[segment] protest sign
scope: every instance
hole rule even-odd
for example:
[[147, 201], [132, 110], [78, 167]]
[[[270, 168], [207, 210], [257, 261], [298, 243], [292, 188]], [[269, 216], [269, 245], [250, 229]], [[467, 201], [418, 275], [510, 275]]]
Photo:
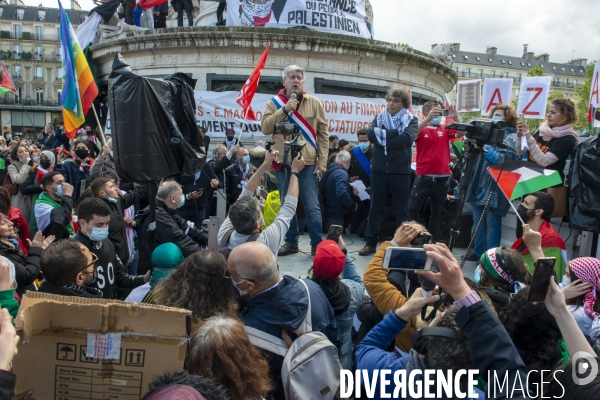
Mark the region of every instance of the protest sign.
[[600, 83], [599, 79], [600, 75], [600, 59], [596, 62], [592, 77], [590, 97], [590, 107], [596, 108], [600, 108]]
[[547, 76], [541, 77], [527, 77], [523, 78], [520, 89], [517, 110], [518, 115], [523, 114], [525, 118], [540, 119], [544, 119], [546, 114], [546, 108], [550, 87], [551, 77]]
[[254, 0], [227, 0], [227, 26], [256, 26], [274, 28], [306, 27], [318, 31], [348, 35], [371, 39], [371, 34], [367, 26], [365, 7], [365, 0], [339, 0], [335, 1], [313, 0], [268, 0], [259, 2]]
[[457, 84], [457, 103], [456, 108], [458, 112], [465, 112], [478, 111], [480, 110], [481, 86], [481, 81], [478, 79], [474, 80], [470, 80], [460, 81]]
[[487, 115], [494, 106], [501, 104], [510, 105], [513, 79], [504, 78], [487, 78], [484, 82], [484, 90], [481, 108], [483, 114]]
[[[225, 136], [226, 128], [233, 128], [239, 137], [241, 131], [242, 136], [262, 135], [261, 130], [261, 121], [266, 104], [274, 95], [256, 93], [252, 101], [251, 105], [255, 112], [258, 121], [244, 120], [243, 115], [243, 108], [236, 103], [238, 92], [223, 92], [195, 91], [197, 125], [206, 127], [208, 135], [220, 137]], [[361, 129], [368, 129], [374, 119], [386, 106], [385, 100], [377, 98], [359, 98], [355, 97], [318, 94], [316, 96], [323, 104], [329, 135], [336, 135], [341, 139], [356, 141], [356, 132]]]

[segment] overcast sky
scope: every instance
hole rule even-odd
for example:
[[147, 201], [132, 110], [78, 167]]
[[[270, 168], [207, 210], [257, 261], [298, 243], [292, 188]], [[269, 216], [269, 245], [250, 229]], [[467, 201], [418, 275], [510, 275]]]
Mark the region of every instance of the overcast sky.
[[[546, 52], [550, 54], [550, 62], [566, 62], [575, 57], [587, 58], [589, 62], [600, 58], [600, 0], [508, 0], [487, 2], [480, 0], [431, 0], [427, 1], [381, 0], [370, 0], [374, 10], [375, 39], [389, 42], [406, 43], [418, 50], [429, 52], [432, 43], [459, 42], [463, 51], [484, 52], [487, 46], [496, 46], [499, 54], [514, 56], [522, 56], [523, 43], [529, 44], [529, 51], [539, 54]], [[27, 5], [37, 5], [41, 2], [48, 7], [57, 7], [57, 2], [52, 0], [24, 0]], [[88, 10], [95, 7], [91, 0], [78, 0], [83, 8]], [[63, 0], [64, 7], [70, 7], [70, 0]]]

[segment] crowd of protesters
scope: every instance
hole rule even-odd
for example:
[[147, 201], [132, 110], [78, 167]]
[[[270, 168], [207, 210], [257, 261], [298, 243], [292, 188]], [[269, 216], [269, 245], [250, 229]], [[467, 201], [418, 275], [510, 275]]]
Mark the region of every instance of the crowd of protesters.
[[[66, 137], [63, 126], [47, 125], [35, 138], [25, 139], [6, 133], [0, 139], [3, 181], [0, 200], [0, 398], [11, 398], [17, 376], [9, 372], [19, 339], [12, 324], [26, 290], [75, 297], [114, 299], [188, 309], [192, 316], [191, 342], [184, 370], [168, 372], [154, 380], [145, 399], [290, 399], [289, 381], [282, 374], [290, 360], [263, 343], [265, 338], [291, 346], [312, 330], [334, 350], [319, 366], [297, 372], [315, 385], [332, 371], [360, 369], [371, 372], [382, 370], [451, 370], [479, 369], [480, 373], [475, 392], [481, 399], [490, 384], [487, 371], [522, 381], [525, 390], [516, 395], [507, 387], [495, 392], [497, 398], [545, 398], [562, 395], [564, 399], [594, 398], [600, 386], [600, 375], [583, 387], [574, 382], [571, 359], [579, 352], [588, 353], [597, 364], [596, 351], [600, 334], [600, 261], [589, 256], [568, 260], [561, 251], [565, 242], [548, 221], [555, 207], [553, 196], [541, 191], [525, 195], [518, 210], [523, 223], [512, 248], [500, 247], [501, 223], [510, 206], [485, 170], [490, 165], [523, 158], [520, 137], [526, 137], [529, 161], [560, 171], [579, 141], [571, 127], [576, 115], [573, 103], [566, 98], [553, 101], [547, 119], [534, 135], [517, 118], [511, 105], [497, 105], [489, 117], [507, 123], [503, 147], [488, 146], [475, 165], [473, 177], [465, 196], [477, 221], [488, 211], [468, 259], [477, 262], [473, 281], [465, 278], [440, 229], [443, 207], [461, 185], [451, 168], [452, 142], [465, 133], [446, 128], [440, 103], [432, 101], [424, 103], [421, 123], [409, 113], [410, 97], [406, 91], [393, 87], [386, 95], [387, 106], [367, 130], [358, 132], [356, 145], [328, 135], [321, 101], [304, 91], [304, 69], [293, 65], [283, 71], [282, 105], [268, 101], [262, 123], [263, 134], [273, 134], [273, 125], [286, 121], [290, 112], [299, 112], [314, 129], [315, 142], [285, 166], [281, 155], [259, 143], [253, 148], [244, 147], [231, 131], [213, 150], [204, 168], [192, 175], [162, 181], [153, 204], [149, 204], [148, 187], [119, 178], [109, 135], [104, 142], [95, 126], [84, 126], [73, 140]], [[438, 269], [405, 273], [384, 268], [384, 254], [389, 247], [410, 247], [415, 238], [428, 230], [434, 241], [423, 246]], [[342, 237], [335, 241], [322, 238], [332, 224], [362, 235], [366, 242], [358, 255], [372, 257], [363, 276], [359, 275]], [[545, 301], [534, 303], [526, 301], [536, 261], [546, 256], [557, 259]], [[309, 231], [312, 263], [307, 253], [306, 279], [281, 274], [287, 255], [298, 252], [299, 235]], [[217, 212], [212, 193], [224, 189], [228, 215], [218, 230], [218, 247], [209, 251], [203, 220]], [[149, 206], [156, 208], [155, 248], [151, 248]], [[374, 399], [391, 396], [398, 381], [385, 388], [376, 387]], [[437, 315], [431, 322], [422, 319], [421, 310], [436, 303]], [[371, 197], [363, 200], [351, 184], [361, 180]], [[438, 287], [430, 297], [420, 286], [424, 277]], [[410, 384], [421, 387], [429, 379], [420, 373]], [[308, 383], [295, 398], [312, 398]], [[210, 141], [204, 128], [197, 128], [207, 148]], [[411, 168], [413, 144], [417, 152], [415, 172]], [[447, 118], [458, 121], [458, 114], [450, 108]], [[456, 383], [466, 389], [467, 375]], [[542, 370], [563, 372], [544, 376]], [[440, 305], [438, 291], [446, 292]], [[326, 398], [334, 398], [338, 386]], [[492, 202], [485, 207], [490, 190]]]

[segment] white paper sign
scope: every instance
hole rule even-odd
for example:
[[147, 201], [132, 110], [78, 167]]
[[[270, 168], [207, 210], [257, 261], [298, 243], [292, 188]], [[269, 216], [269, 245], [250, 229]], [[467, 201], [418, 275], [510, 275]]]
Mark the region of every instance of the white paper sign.
[[457, 84], [457, 108], [456, 106], [458, 112], [464, 112], [479, 111], [481, 102], [480, 98], [481, 90], [481, 81], [478, 79], [474, 80], [459, 81]]
[[517, 110], [518, 115], [523, 114], [525, 118], [538, 119], [544, 119], [546, 114], [546, 108], [549, 92], [551, 80], [551, 76], [544, 76], [542, 77], [527, 77], [523, 78], [520, 89]]
[[590, 97], [590, 103], [591, 107], [598, 108], [600, 107], [600, 59], [596, 62], [592, 77]]
[[266, 0], [262, 1], [250, 0], [227, 0], [227, 26], [249, 26], [273, 28], [279, 28], [306, 27], [313, 30], [361, 37], [369, 39], [371, 34], [367, 25], [365, 7], [365, 0], [338, 0], [334, 1], [312, 0]]
[[504, 78], [486, 78], [484, 82], [484, 89], [481, 107], [482, 114], [488, 115], [495, 106], [501, 104], [510, 105], [513, 79]]
[[358, 180], [354, 182], [350, 182], [350, 185], [354, 188], [358, 190], [358, 196], [361, 201], [365, 200], [370, 199], [370, 195], [367, 193], [366, 188], [362, 180]]

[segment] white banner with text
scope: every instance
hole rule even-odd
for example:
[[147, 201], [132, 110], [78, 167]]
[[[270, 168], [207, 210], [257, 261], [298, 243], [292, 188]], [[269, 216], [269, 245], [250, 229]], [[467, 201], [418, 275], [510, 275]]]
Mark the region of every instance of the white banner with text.
[[546, 108], [550, 87], [552, 77], [548, 76], [543, 76], [541, 77], [526, 77], [522, 79], [519, 95], [517, 110], [518, 115], [523, 114], [525, 118], [538, 119], [544, 119], [546, 115]]

